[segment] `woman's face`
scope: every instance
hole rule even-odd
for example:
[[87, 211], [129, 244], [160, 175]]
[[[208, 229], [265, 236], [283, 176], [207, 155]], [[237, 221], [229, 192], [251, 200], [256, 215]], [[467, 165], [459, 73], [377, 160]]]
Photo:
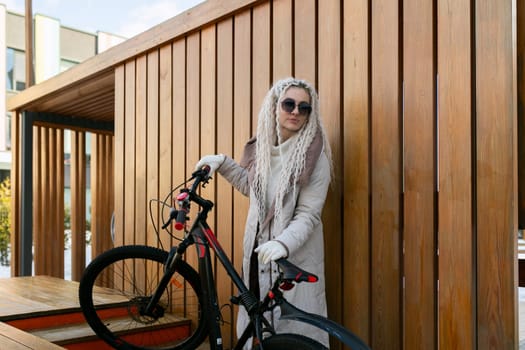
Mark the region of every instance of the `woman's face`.
[[306, 90], [302, 88], [292, 86], [286, 90], [277, 108], [279, 116], [278, 118], [282, 142], [287, 140], [301, 130], [301, 129], [306, 123], [310, 113], [311, 113], [310, 96]]

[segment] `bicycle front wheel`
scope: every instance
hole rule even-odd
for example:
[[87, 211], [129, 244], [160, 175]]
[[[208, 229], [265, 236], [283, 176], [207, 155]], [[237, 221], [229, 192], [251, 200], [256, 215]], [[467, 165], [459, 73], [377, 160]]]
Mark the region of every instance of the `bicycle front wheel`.
[[168, 253], [157, 248], [145, 246], [122, 246], [108, 251], [95, 258], [85, 270], [79, 285], [79, 301], [86, 320], [97, 335], [116, 349], [133, 349], [137, 350], [160, 349], [172, 350], [183, 349], [194, 349], [202, 343], [208, 333], [208, 324], [202, 318], [202, 293], [199, 276], [193, 268], [183, 261], [177, 263], [175, 272], [157, 305], [147, 315], [144, 310], [164, 273], [164, 264], [168, 257]]

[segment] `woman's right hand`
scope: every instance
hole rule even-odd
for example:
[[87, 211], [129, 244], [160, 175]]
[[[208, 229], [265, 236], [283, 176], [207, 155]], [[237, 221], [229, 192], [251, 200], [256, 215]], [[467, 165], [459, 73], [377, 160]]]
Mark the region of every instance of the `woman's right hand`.
[[197, 163], [195, 167], [195, 171], [200, 169], [205, 165], [209, 166], [210, 170], [209, 171], [209, 176], [212, 176], [217, 169], [221, 166], [225, 159], [225, 156], [222, 154], [219, 154], [215, 155], [207, 155], [201, 158]]

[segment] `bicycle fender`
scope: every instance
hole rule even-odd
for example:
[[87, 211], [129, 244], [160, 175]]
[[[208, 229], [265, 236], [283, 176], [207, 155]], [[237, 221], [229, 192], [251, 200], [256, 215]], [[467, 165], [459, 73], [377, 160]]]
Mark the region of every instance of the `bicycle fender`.
[[307, 323], [323, 330], [338, 339], [353, 350], [370, 350], [369, 346], [357, 336], [347, 329], [339, 324], [325, 317], [307, 312], [299, 309], [286, 301], [283, 301], [280, 305], [281, 311], [281, 315], [280, 319], [287, 320], [292, 320]]

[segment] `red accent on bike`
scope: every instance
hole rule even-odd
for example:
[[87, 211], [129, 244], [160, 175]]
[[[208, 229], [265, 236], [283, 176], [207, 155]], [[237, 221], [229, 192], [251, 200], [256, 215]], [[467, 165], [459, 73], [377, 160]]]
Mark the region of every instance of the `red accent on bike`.
[[186, 199], [189, 195], [187, 192], [182, 192], [178, 194], [176, 198], [178, 201], [182, 201]]
[[275, 296], [275, 294], [271, 291], [269, 291], [268, 294], [269, 298], [273, 300]]
[[314, 276], [308, 276], [307, 281], [311, 283], [319, 281], [318, 280], [318, 278]]
[[294, 284], [290, 282], [286, 281], [285, 281], [278, 287], [281, 289], [286, 291], [292, 289], [294, 286]]
[[302, 272], [299, 272], [295, 277], [295, 281], [298, 281], [299, 282], [302, 275]]
[[177, 222], [174, 224], [174, 228], [179, 231], [183, 230], [184, 228], [184, 224]]
[[205, 245], [204, 247], [204, 242], [199, 238], [197, 238], [198, 252], [199, 258], [204, 258], [206, 254]]

